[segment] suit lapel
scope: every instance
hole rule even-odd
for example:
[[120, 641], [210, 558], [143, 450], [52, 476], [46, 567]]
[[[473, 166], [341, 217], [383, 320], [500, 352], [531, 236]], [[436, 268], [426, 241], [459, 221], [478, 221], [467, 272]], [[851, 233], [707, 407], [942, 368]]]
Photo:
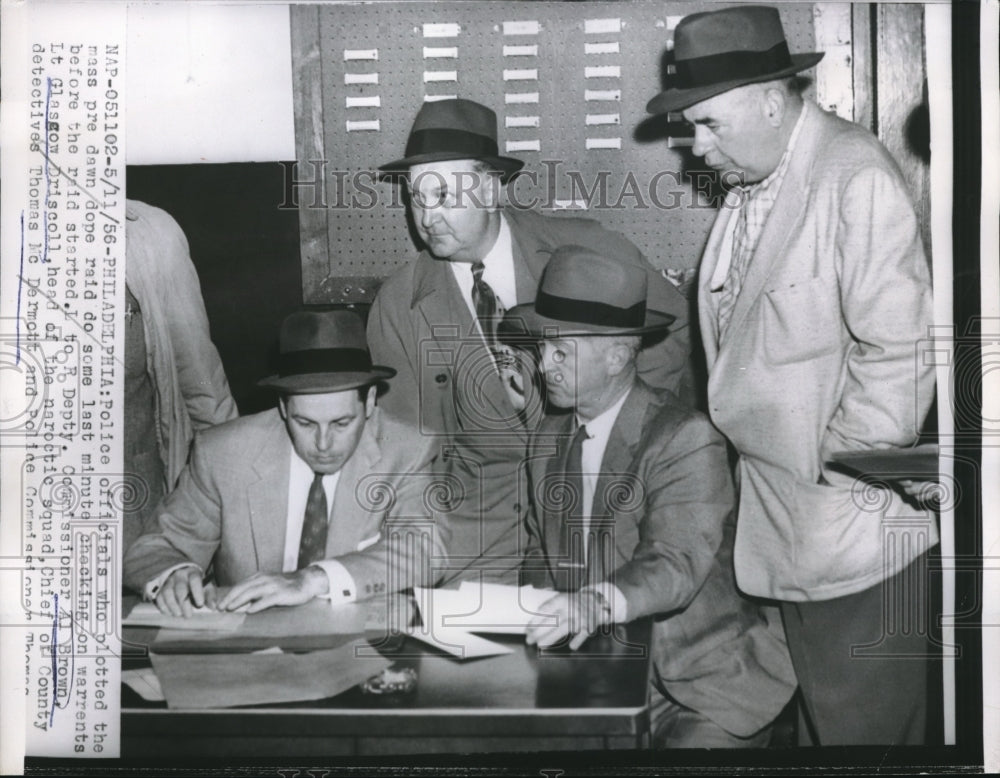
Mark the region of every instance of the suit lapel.
[[806, 112], [792, 156], [778, 195], [772, 207], [753, 255], [747, 269], [742, 288], [735, 301], [728, 331], [739, 332], [747, 316], [762, 293], [773, 268], [790, 238], [797, 231], [796, 226], [806, 209], [809, 171], [822, 135], [820, 131], [818, 109], [806, 101], [802, 110]]
[[[461, 404], [472, 409], [485, 402], [491, 409], [472, 411], [472, 422], [477, 425], [469, 432], [481, 431], [484, 419], [516, 419], [517, 415], [495, 370], [486, 370], [492, 363], [492, 359], [452, 272], [445, 261], [435, 260], [424, 251], [418, 259], [419, 267], [415, 278], [413, 306], [424, 319], [427, 332], [432, 332], [434, 342], [453, 340], [453, 352], [447, 368], [454, 392], [463, 393], [468, 399]], [[457, 377], [454, 368], [456, 364], [466, 365], [465, 374]], [[527, 431], [519, 425], [511, 430], [526, 438]], [[464, 422], [463, 415], [459, 413], [459, 423]], [[489, 376], [488, 380], [478, 380], [485, 375]]]
[[357, 490], [365, 477], [377, 471], [377, 465], [381, 458], [381, 452], [377, 440], [379, 418], [377, 409], [367, 423], [355, 451], [341, 469], [334, 497], [327, 539], [326, 557], [331, 558], [355, 551], [361, 541], [369, 539], [381, 530], [381, 513], [366, 510], [362, 497]]
[[711, 282], [717, 268], [730, 220], [736, 212], [730, 205], [735, 196], [732, 192], [726, 195], [726, 203], [715, 221], [703, 254], [704, 258], [699, 269], [699, 288], [700, 292], [699, 309], [699, 321], [703, 335], [702, 341], [706, 356], [707, 366], [712, 367], [718, 355], [718, 319], [717, 308], [711, 290]]
[[558, 565], [558, 556], [560, 552], [563, 529], [563, 511], [558, 508], [560, 501], [558, 496], [560, 491], [558, 484], [563, 481], [569, 443], [575, 422], [575, 415], [568, 413], [554, 424], [550, 430], [546, 430], [546, 441], [555, 445], [556, 450], [553, 455], [543, 460], [544, 468], [539, 468], [543, 475], [542, 480], [537, 480], [533, 486], [535, 493], [533, 497], [541, 503], [541, 510], [537, 512], [542, 525], [542, 538], [550, 575], [553, 576], [553, 583], [557, 584], [554, 572]]
[[[591, 582], [606, 580], [617, 566], [617, 557], [622, 555], [613, 542], [616, 537], [614, 526], [617, 517], [614, 508], [608, 504], [608, 496], [616, 495], [620, 498], [638, 487], [631, 479], [635, 478], [633, 463], [636, 451], [643, 434], [647, 414], [656, 397], [646, 384], [637, 380], [625, 402], [612, 428], [601, 464], [599, 477], [596, 483], [591, 513], [591, 528], [596, 534], [590, 550], [588, 577]], [[630, 480], [622, 484], [623, 477]], [[630, 550], [625, 554], [626, 558], [631, 554]]]
[[248, 512], [252, 537], [252, 545], [256, 558], [257, 571], [278, 572], [282, 571], [287, 519], [291, 442], [276, 409], [273, 416], [263, 434], [258, 455], [253, 464], [253, 470], [259, 478], [247, 486]]

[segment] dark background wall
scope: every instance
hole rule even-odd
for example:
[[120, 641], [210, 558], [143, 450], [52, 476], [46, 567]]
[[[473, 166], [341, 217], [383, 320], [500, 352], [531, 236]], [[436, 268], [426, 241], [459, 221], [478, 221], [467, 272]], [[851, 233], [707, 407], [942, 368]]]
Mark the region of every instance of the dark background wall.
[[163, 208], [175, 218], [187, 236], [193, 261], [199, 276], [213, 340], [219, 350], [240, 414], [252, 413], [273, 406], [273, 394], [255, 386], [258, 379], [270, 374], [280, 320], [302, 303], [298, 212], [279, 207], [284, 200], [284, 172], [279, 162], [209, 165], [130, 166], [127, 171], [127, 196]]

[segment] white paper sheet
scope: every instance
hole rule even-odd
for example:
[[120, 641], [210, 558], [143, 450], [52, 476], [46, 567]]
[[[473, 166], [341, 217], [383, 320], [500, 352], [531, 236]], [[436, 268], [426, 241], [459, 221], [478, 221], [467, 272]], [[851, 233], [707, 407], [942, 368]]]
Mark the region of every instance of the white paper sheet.
[[424, 623], [433, 626], [436, 633], [440, 634], [442, 629], [507, 634], [525, 634], [528, 624], [542, 615], [541, 606], [557, 592], [549, 589], [537, 589], [531, 586], [515, 586], [465, 581], [456, 589], [415, 589], [415, 595]]
[[163, 702], [165, 698], [158, 679], [152, 667], [136, 669], [123, 670], [121, 680], [146, 701], [155, 702]]
[[408, 634], [413, 637], [434, 647], [444, 650], [460, 659], [467, 659], [512, 653], [514, 649], [460, 629], [437, 628], [433, 631], [424, 631], [423, 628], [415, 627], [409, 630]]

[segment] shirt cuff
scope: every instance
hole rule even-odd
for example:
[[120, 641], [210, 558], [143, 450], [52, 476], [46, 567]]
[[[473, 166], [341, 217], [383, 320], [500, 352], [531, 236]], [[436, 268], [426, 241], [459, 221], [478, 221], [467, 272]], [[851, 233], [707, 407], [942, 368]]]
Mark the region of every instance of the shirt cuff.
[[162, 587], [171, 574], [177, 570], [189, 567], [193, 567], [200, 570], [199, 566], [192, 562], [184, 562], [168, 568], [147, 583], [144, 588], [144, 596], [147, 601], [154, 601], [159, 593]]
[[610, 618], [612, 623], [627, 623], [627, 602], [625, 596], [618, 587], [608, 582], [602, 582], [591, 586], [584, 587], [584, 589], [591, 589], [602, 595], [611, 607], [611, 611]]
[[344, 565], [334, 559], [328, 559], [315, 562], [311, 564], [323, 570], [327, 577], [329, 588], [328, 593], [322, 597], [330, 600], [331, 604], [336, 605], [354, 602], [357, 597], [355, 581]]

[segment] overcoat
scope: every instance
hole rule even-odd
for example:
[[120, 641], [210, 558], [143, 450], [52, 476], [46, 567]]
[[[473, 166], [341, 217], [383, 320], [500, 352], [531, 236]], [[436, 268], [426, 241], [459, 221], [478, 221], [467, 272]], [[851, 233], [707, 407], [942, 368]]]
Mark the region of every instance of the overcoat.
[[833, 453], [913, 444], [933, 397], [934, 368], [921, 352], [933, 320], [930, 276], [914, 211], [898, 166], [875, 137], [861, 128], [805, 102], [803, 124], [782, 185], [749, 265], [721, 346], [718, 337], [717, 294], [710, 283], [725, 246], [728, 227], [737, 212], [732, 200], [720, 211], [706, 246], [699, 274], [699, 316], [709, 374], [708, 402], [711, 419], [737, 449], [740, 492], [735, 560], [738, 585], [751, 594], [789, 601], [825, 600], [861, 591], [898, 572], [938, 540], [932, 517], [906, 503], [893, 491], [863, 484], [828, 468]]

